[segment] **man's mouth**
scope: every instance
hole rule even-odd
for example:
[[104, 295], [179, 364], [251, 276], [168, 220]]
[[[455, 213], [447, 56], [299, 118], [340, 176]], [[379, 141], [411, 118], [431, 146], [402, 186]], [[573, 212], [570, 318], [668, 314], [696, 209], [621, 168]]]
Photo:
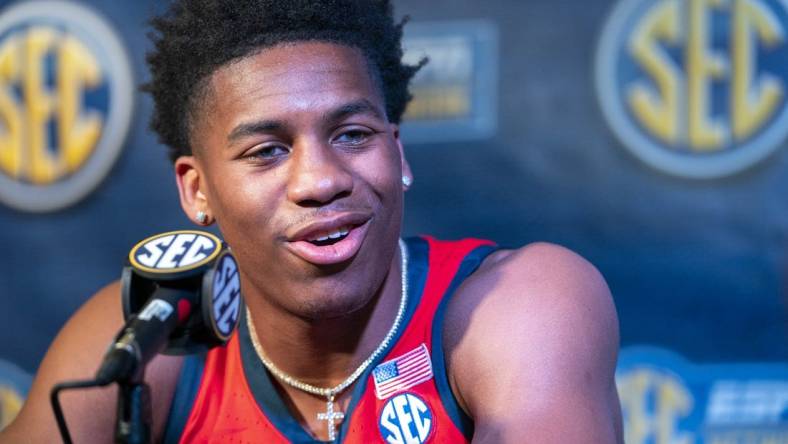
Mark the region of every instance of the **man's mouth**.
[[332, 245], [344, 239], [349, 233], [353, 227], [351, 226], [344, 226], [332, 232], [322, 233], [318, 234], [311, 238], [306, 240], [309, 242], [317, 246], [323, 246]]
[[305, 261], [318, 265], [328, 265], [341, 263], [351, 259], [359, 250], [367, 234], [372, 214], [351, 212], [352, 213], [338, 213], [320, 219], [314, 220], [296, 230], [288, 236], [285, 245], [289, 251]]

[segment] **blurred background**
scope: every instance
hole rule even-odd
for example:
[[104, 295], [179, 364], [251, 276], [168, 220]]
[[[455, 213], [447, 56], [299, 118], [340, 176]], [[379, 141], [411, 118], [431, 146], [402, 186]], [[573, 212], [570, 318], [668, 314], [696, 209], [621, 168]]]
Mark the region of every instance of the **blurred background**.
[[[543, 240], [561, 244], [583, 255], [599, 268], [612, 290], [620, 318], [622, 349], [617, 376], [629, 443], [788, 443], [788, 142], [788, 6], [780, 0], [583, 0], [394, 0], [396, 16], [411, 16], [405, 32], [406, 59], [431, 58], [415, 80], [402, 136], [416, 180], [406, 197], [405, 235], [430, 234], [440, 238], [484, 237], [509, 247]], [[0, 372], [0, 428], [16, 413], [48, 344], [68, 317], [95, 291], [118, 277], [130, 247], [154, 233], [193, 226], [180, 210], [167, 153], [147, 127], [152, 101], [137, 88], [149, 78], [145, 63], [147, 19], [165, 8], [159, 1], [0, 1], [0, 164]]]

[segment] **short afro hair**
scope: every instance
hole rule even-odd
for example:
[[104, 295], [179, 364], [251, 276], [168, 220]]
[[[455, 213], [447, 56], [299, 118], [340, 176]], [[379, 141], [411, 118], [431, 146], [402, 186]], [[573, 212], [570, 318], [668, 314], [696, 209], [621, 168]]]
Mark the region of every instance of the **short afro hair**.
[[303, 41], [322, 41], [341, 44], [357, 48], [363, 53], [382, 92], [389, 121], [398, 124], [411, 97], [408, 90], [409, 81], [426, 60], [412, 66], [403, 64], [401, 41], [404, 20], [395, 24], [390, 0], [175, 0], [163, 15], [151, 20], [154, 31], [149, 34], [155, 48], [146, 56], [153, 77], [142, 89], [152, 95], [155, 105], [150, 127], [159, 135], [160, 141], [168, 146], [171, 160], [184, 155], [191, 155], [190, 130], [206, 81], [215, 70], [227, 63], [279, 44]]

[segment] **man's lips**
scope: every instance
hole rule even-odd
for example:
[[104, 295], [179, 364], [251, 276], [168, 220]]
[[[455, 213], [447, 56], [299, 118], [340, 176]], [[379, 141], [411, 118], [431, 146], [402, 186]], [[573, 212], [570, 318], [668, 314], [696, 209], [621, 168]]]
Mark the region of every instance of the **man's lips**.
[[287, 230], [285, 235], [288, 242], [315, 240], [325, 234], [332, 233], [344, 227], [351, 227], [363, 225], [372, 218], [371, 212], [363, 211], [340, 211], [327, 214], [322, 214], [318, 217], [315, 217], [307, 222], [298, 225]]
[[299, 226], [287, 233], [284, 245], [295, 255], [308, 262], [318, 265], [326, 265], [342, 263], [352, 258], [358, 251], [366, 236], [369, 226], [369, 222], [372, 217], [371, 213], [365, 212], [342, 212], [319, 218]]

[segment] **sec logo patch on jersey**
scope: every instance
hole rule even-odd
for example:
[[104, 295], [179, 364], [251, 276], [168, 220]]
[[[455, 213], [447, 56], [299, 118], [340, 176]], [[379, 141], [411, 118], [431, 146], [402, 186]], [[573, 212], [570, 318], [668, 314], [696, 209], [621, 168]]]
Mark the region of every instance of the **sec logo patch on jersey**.
[[622, 0], [617, 3], [603, 30], [596, 58], [596, 88], [603, 113], [612, 130], [625, 147], [644, 162], [661, 171], [678, 176], [700, 179], [721, 177], [742, 171], [766, 157], [781, 145], [788, 131], [788, 15], [785, 2], [778, 0]]
[[406, 392], [397, 395], [391, 398], [384, 404], [379, 417], [379, 430], [384, 441], [390, 444], [424, 444], [430, 436], [435, 426], [431, 408], [424, 399], [414, 393]]
[[20, 2], [0, 12], [0, 202], [24, 211], [43, 212], [58, 210], [77, 202], [94, 190], [110, 171], [119, 155], [131, 120], [133, 101], [133, 80], [126, 50], [111, 26], [93, 10], [74, 2], [48, 0]]

